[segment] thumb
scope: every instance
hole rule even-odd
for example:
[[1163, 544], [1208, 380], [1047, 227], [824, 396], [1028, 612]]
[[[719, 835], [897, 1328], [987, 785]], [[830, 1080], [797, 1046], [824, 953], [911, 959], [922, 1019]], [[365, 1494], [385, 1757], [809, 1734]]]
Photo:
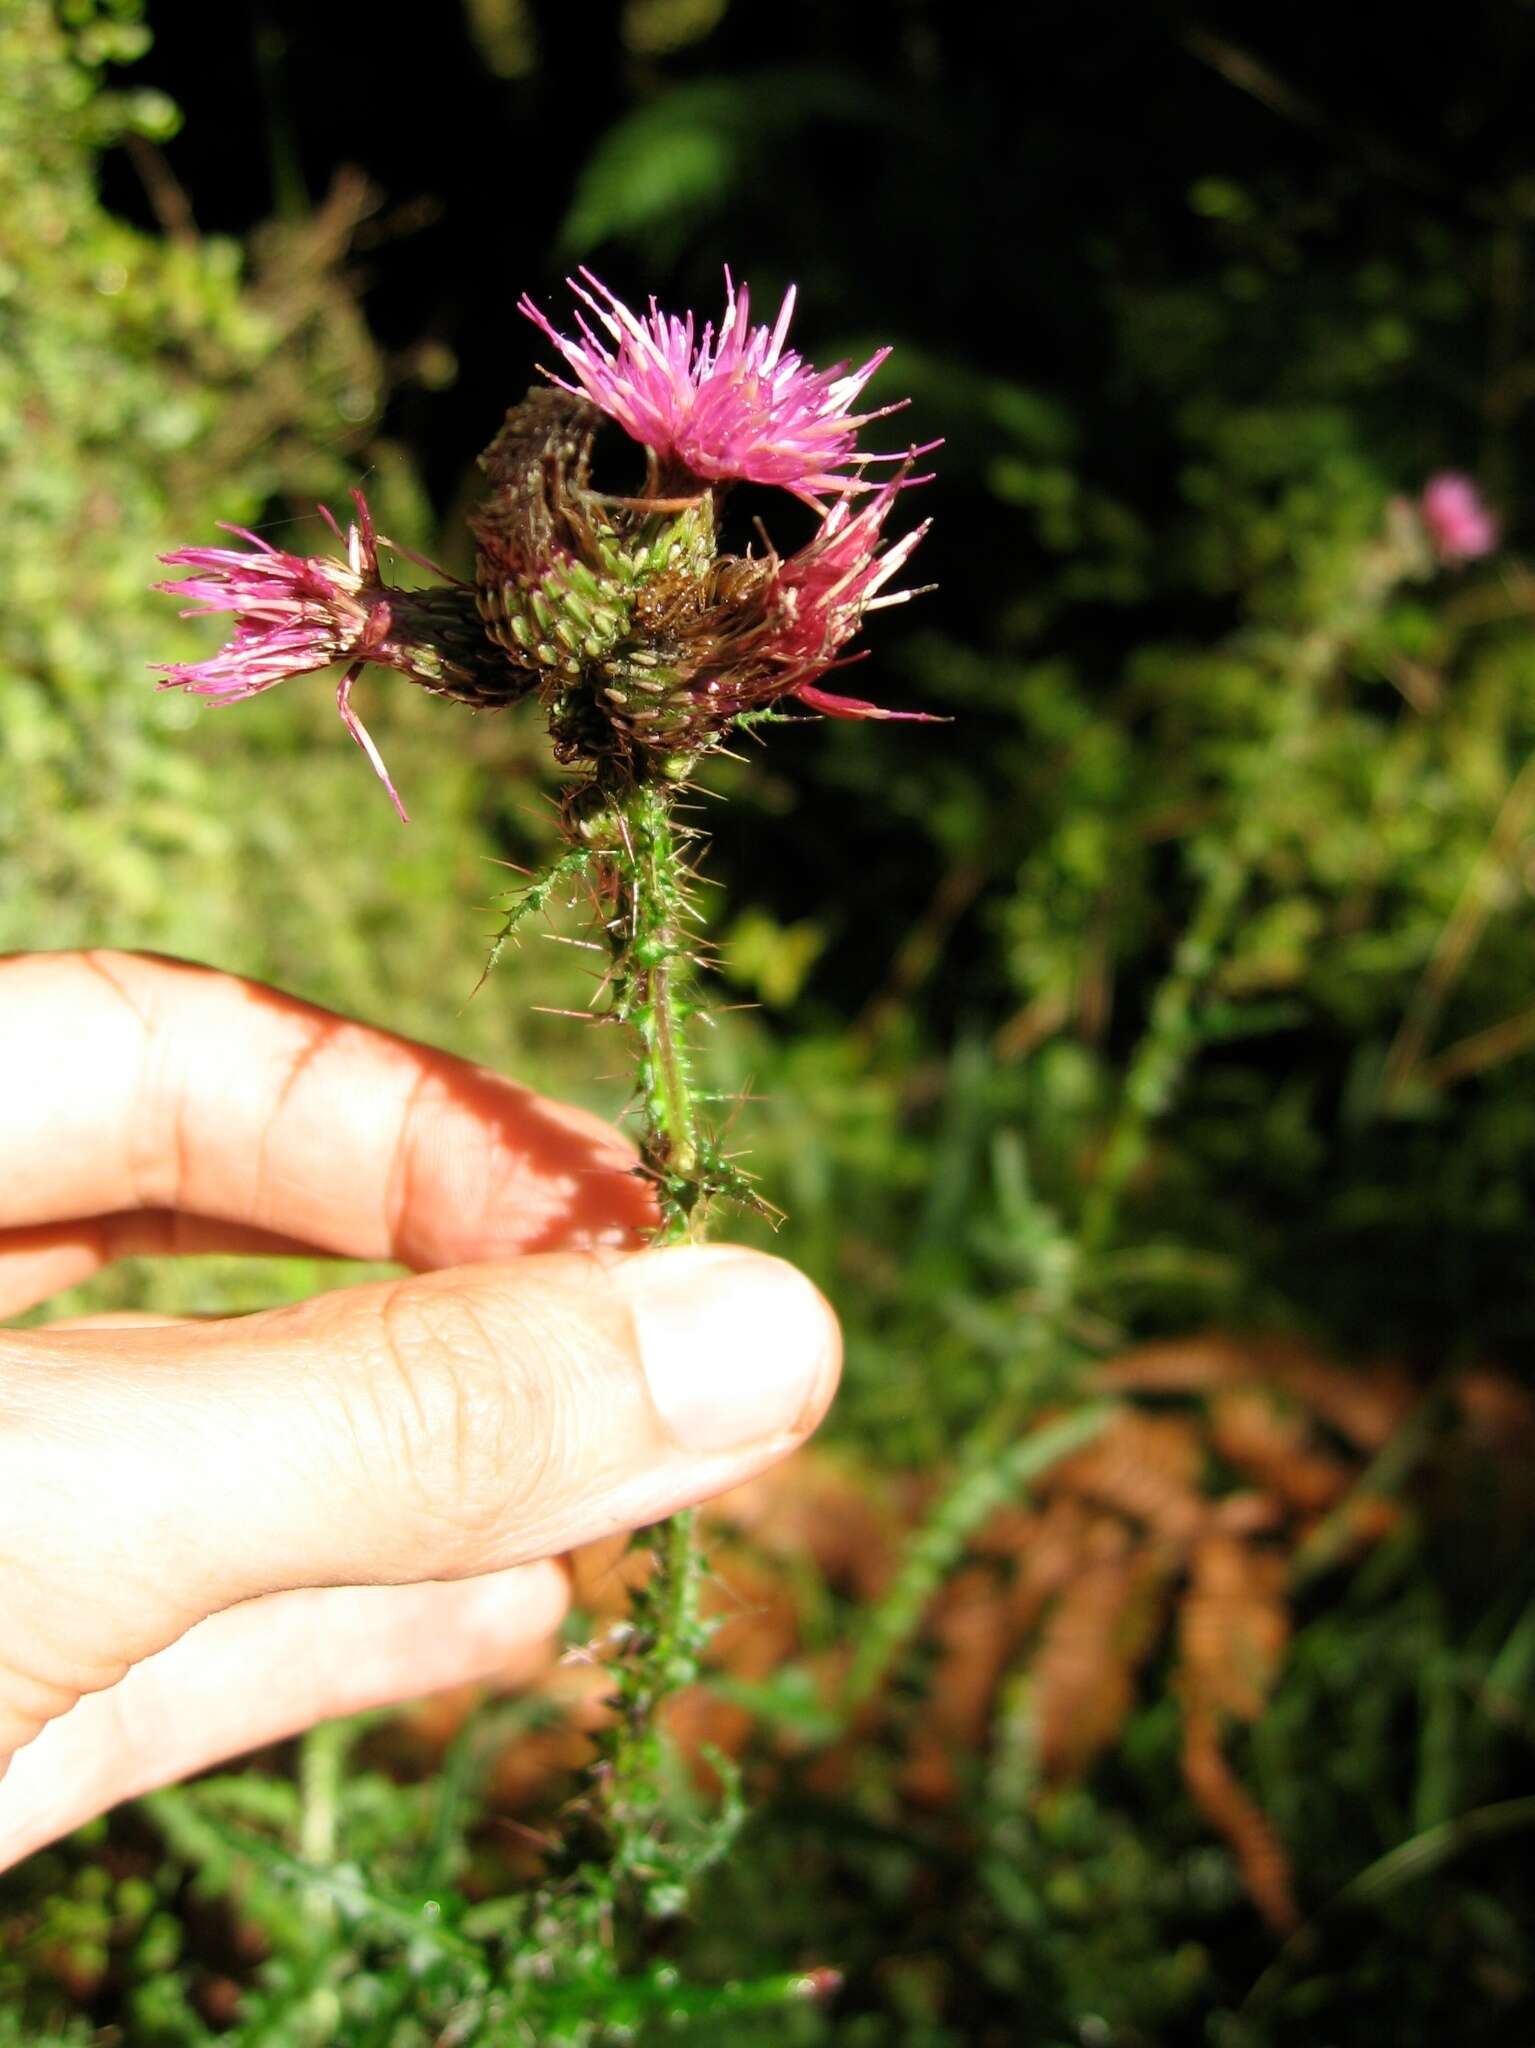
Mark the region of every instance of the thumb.
[[841, 1348], [834, 1318], [816, 1288], [783, 1261], [727, 1246], [629, 1254], [550, 1254], [335, 1292], [297, 1305], [227, 1322], [173, 1327], [0, 1333], [0, 1556], [21, 1565], [0, 1580], [0, 1754], [205, 1616], [259, 1594], [300, 1587], [451, 1579], [500, 1569], [655, 1520], [739, 1482], [797, 1446], [819, 1421], [835, 1385]]

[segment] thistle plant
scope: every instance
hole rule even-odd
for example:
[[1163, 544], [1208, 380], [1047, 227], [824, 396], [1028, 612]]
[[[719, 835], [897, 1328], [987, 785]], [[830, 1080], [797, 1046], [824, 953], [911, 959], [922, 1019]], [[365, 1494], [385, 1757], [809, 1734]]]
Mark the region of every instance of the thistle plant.
[[[351, 698], [367, 666], [394, 668], [428, 691], [480, 711], [538, 699], [557, 761], [572, 773], [559, 808], [564, 850], [513, 898], [494, 952], [558, 892], [587, 891], [608, 963], [592, 1010], [626, 1028], [633, 1044], [640, 1169], [655, 1190], [657, 1245], [699, 1240], [715, 1200], [757, 1203], [750, 1179], [725, 1153], [694, 1074], [689, 1027], [699, 1012], [700, 920], [691, 894], [700, 834], [678, 819], [679, 802], [737, 729], [794, 709], [845, 719], [924, 718], [826, 689], [867, 613], [913, 595], [893, 585], [927, 526], [884, 537], [925, 448], [881, 454], [859, 447], [861, 430], [899, 407], [855, 410], [888, 351], [818, 371], [785, 345], [796, 299], [791, 287], [772, 327], [751, 325], [749, 292], [729, 279], [719, 328], [650, 309], [642, 318], [583, 270], [572, 338], [526, 298], [522, 306], [567, 370], [514, 403], [480, 461], [489, 490], [473, 516], [475, 580], [462, 582], [413, 555], [438, 580], [423, 590], [391, 583], [384, 557], [408, 553], [378, 535], [361, 491], [346, 533], [326, 512], [338, 551], [301, 557], [236, 528], [243, 547], [188, 547], [162, 559], [185, 574], [159, 587], [183, 599], [189, 615], [231, 614], [229, 641], [206, 661], [167, 667], [164, 683], [228, 704], [297, 676], [341, 665], [338, 711], [402, 816], [406, 808]], [[563, 1948], [578, 1977], [625, 1906], [672, 1913], [712, 1850], [667, 1840], [656, 1755], [658, 1706], [695, 1672], [707, 1632], [699, 1613], [699, 1557], [690, 1518], [680, 1517], [656, 1548], [656, 1566], [628, 1626], [615, 1674], [617, 1716], [594, 1774], [590, 1812], [603, 1823], [596, 1853], [572, 1861], [529, 1908], [544, 1959]], [[726, 499], [739, 482], [786, 492], [815, 516], [810, 539], [783, 555], [759, 522], [757, 544], [732, 553], [721, 538]]]
[[[749, 292], [730, 283], [719, 331], [657, 310], [642, 320], [585, 271], [576, 341], [567, 338], [526, 298], [522, 308], [559, 350], [577, 383], [554, 380], [513, 405], [480, 462], [491, 488], [470, 521], [477, 546], [475, 582], [443, 578], [425, 591], [390, 584], [380, 552], [408, 553], [379, 537], [361, 491], [346, 534], [322, 508], [342, 553], [301, 558], [237, 528], [248, 548], [186, 548], [162, 559], [191, 573], [158, 587], [187, 601], [187, 615], [232, 613], [232, 638], [205, 662], [167, 666], [165, 683], [225, 702], [243, 700], [293, 676], [344, 664], [337, 708], [402, 816], [408, 815], [380, 754], [352, 704], [354, 684], [368, 665], [394, 668], [430, 692], [482, 710], [539, 697], [557, 761], [576, 772], [560, 809], [567, 852], [515, 899], [499, 944], [563, 884], [589, 885], [610, 956], [601, 1012], [633, 1029], [643, 1168], [656, 1188], [662, 1243], [699, 1236], [710, 1197], [748, 1193], [700, 1115], [688, 1050], [697, 919], [689, 897], [695, 830], [678, 826], [676, 800], [737, 727], [792, 703], [833, 718], [923, 719], [823, 688], [868, 612], [913, 594], [887, 588], [923, 536], [926, 522], [886, 546], [883, 531], [925, 448], [887, 457], [858, 449], [858, 431], [887, 412], [851, 411], [887, 352], [818, 372], [784, 346], [796, 296], [791, 287], [772, 329], [750, 326]], [[740, 481], [781, 487], [813, 508], [819, 525], [798, 551], [780, 556], [764, 530], [759, 551], [724, 552], [720, 522], [729, 487]], [[643, 470], [626, 493], [597, 488], [598, 443], [612, 424], [643, 450]], [[895, 471], [876, 483], [867, 472], [893, 460]]]

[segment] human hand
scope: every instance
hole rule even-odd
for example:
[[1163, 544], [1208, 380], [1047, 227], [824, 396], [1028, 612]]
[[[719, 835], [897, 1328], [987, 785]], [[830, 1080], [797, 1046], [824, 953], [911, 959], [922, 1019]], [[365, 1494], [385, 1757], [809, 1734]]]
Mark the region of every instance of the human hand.
[[496, 1075], [212, 971], [139, 955], [20, 956], [0, 962], [0, 1317], [12, 1316], [126, 1253], [303, 1250], [403, 1262], [418, 1277], [346, 1289], [252, 1316], [194, 1324], [104, 1317], [0, 1336], [0, 1869], [120, 1800], [323, 1719], [535, 1662], [566, 1606], [564, 1550], [662, 1517], [744, 1480], [802, 1443], [830, 1402], [841, 1355], [835, 1322], [818, 1292], [784, 1262], [730, 1247], [635, 1251], [650, 1205], [624, 1141], [586, 1113], [546, 1102]]

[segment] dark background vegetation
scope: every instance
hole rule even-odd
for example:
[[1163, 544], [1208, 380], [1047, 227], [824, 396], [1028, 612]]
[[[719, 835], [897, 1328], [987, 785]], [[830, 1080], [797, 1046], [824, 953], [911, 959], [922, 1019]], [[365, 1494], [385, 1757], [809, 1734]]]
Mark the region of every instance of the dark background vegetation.
[[[408, 11], [150, 0], [153, 41], [48, 101], [67, 64], [34, 0], [11, 0], [9, 295], [6, 606], [0, 851], [7, 944], [167, 944], [494, 1059], [617, 1109], [612, 1060], [525, 1005], [573, 1000], [561, 949], [533, 945], [470, 1006], [496, 858], [534, 862], [550, 842], [536, 720], [474, 720], [375, 678], [368, 712], [417, 820], [405, 842], [315, 688], [199, 716], [136, 679], [194, 639], [141, 594], [156, 552], [231, 516], [320, 542], [308, 507], [365, 474], [391, 528], [461, 569], [474, 462], [541, 354], [518, 295], [558, 308], [577, 262], [631, 299], [717, 314], [726, 262], [765, 319], [798, 281], [797, 341], [816, 362], [896, 344], [876, 394], [913, 396], [884, 445], [943, 435], [916, 572], [937, 590], [871, 623], [867, 694], [953, 718], [938, 728], [796, 726], [721, 772], [709, 867], [730, 997], [711, 1058], [786, 1223], [778, 1245], [822, 1280], [848, 1321], [849, 1385], [830, 1433], [842, 1492], [878, 1503], [889, 1571], [839, 1571], [824, 1527], [802, 1547], [781, 1655], [751, 1679], [758, 1814], [671, 1952], [705, 1983], [829, 1962], [847, 1975], [832, 2005], [697, 2022], [700, 2038], [846, 2044], [1519, 2043], [1535, 2038], [1530, 1823], [1535, 1617], [1530, 1538], [1535, 874], [1535, 588], [1520, 558], [1534, 365], [1535, 7], [1504, 2], [1393, 21], [1376, 9], [1119, 6], [464, 0]], [[350, 1943], [243, 1890], [209, 1811], [290, 1840], [297, 1807], [230, 1790], [114, 1822], [0, 1884], [13, 1935], [0, 2040], [448, 2040], [366, 1914]], [[1111, 1602], [1072, 1639], [1062, 1585], [963, 1675], [953, 1617], [1023, 1577], [1040, 1532], [956, 1516], [944, 1475], [981, 1470], [1147, 1339], [1184, 1345], [1185, 1384], [1141, 1395], [1124, 1467], [1049, 1507]], [[1489, 568], [1358, 595], [1398, 500], [1444, 467], [1474, 471], [1502, 514], [1508, 546]], [[1199, 1628], [1214, 1569], [1136, 1483], [1149, 1469], [1203, 1515], [1248, 1492], [1272, 1510], [1214, 1624], [1231, 1666], [1209, 1709], [1258, 1824], [1198, 1777]], [[343, 1810], [341, 1854], [400, 1884], [436, 1783], [432, 1759], [373, 1731]], [[111, 1298], [236, 1307], [318, 1275], [222, 1262], [186, 1274], [115, 1276]], [[1153, 1019], [1166, 1079], [1108, 1225], [1092, 1209], [1127, 1073]], [[1326, 1382], [1262, 1363], [1263, 1441], [1240, 1443], [1210, 1329], [1298, 1348]], [[1184, 931], [1225, 858], [1244, 878], [1207, 970], [1158, 1013]], [[451, 1876], [478, 1902], [527, 1874], [466, 1798]], [[874, 1701], [850, 1738], [816, 1688], [838, 1655], [889, 1638]], [[1390, 1386], [1385, 1425], [1346, 1427], [1338, 1385]], [[1079, 1749], [1048, 1731], [1073, 1711], [1104, 1731]], [[913, 1574], [907, 1529], [954, 1529]], [[58, 190], [68, 230], [50, 242], [39, 192]], [[977, 1696], [945, 1722], [945, 1685]]]

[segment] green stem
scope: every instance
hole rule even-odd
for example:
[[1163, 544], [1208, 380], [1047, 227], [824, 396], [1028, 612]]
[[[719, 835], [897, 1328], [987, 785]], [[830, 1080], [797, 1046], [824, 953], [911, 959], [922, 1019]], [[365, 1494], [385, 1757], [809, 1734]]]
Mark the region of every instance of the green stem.
[[[630, 1027], [637, 1040], [641, 1159], [656, 1188], [660, 1221], [651, 1241], [655, 1247], [702, 1241], [708, 1196], [719, 1183], [709, 1170], [714, 1153], [695, 1098], [686, 1026], [697, 1008], [692, 985], [690, 869], [671, 811], [671, 786], [645, 781], [594, 787], [583, 834], [597, 849], [608, 915], [610, 1014]], [[701, 1852], [697, 1841], [680, 1839], [670, 1811], [669, 1776], [660, 1716], [668, 1699], [695, 1680], [710, 1628], [700, 1612], [704, 1567], [695, 1511], [688, 1510], [639, 1538], [653, 1551], [653, 1571], [632, 1604], [622, 1648], [612, 1668], [616, 1716], [601, 1742], [591, 1784], [606, 1841], [551, 1897], [552, 1917], [580, 1941], [637, 1908], [639, 1921], [679, 1911]]]
[[[691, 1180], [699, 1162], [697, 1121], [689, 1085], [689, 1069], [683, 1041], [684, 1022], [678, 997], [676, 972], [672, 962], [663, 962], [649, 972], [647, 995], [652, 1022], [646, 1046], [653, 1063], [660, 1114], [655, 1131], [647, 1133], [653, 1155], [663, 1153], [668, 1179]], [[673, 1243], [692, 1235], [686, 1214], [666, 1215], [654, 1241], [660, 1244]]]
[[844, 1726], [877, 1691], [917, 1630], [935, 1593], [957, 1564], [975, 1532], [1000, 1505], [1018, 1500], [1057, 1463], [1082, 1449], [1099, 1435], [1116, 1413], [1111, 1404], [1097, 1402], [1030, 1433], [1007, 1441], [989, 1418], [964, 1447], [938, 1503], [904, 1553], [896, 1578], [864, 1625], [838, 1706]]
[[336, 1861], [338, 1818], [345, 1757], [351, 1741], [345, 1721], [329, 1721], [308, 1730], [300, 1745], [299, 1776], [301, 1811], [298, 1848], [304, 1862], [324, 1867]]
[[[297, 1849], [302, 1862], [322, 1872], [338, 1861], [340, 1809], [346, 1762], [353, 1738], [351, 1725], [344, 1720], [324, 1722], [308, 1730], [302, 1739], [299, 1755], [300, 1820]], [[334, 1929], [337, 1923], [336, 1903], [319, 1888], [305, 1893], [304, 1910], [311, 1923], [324, 1933]]]
[[1107, 1143], [1099, 1170], [1085, 1203], [1078, 1242], [1084, 1259], [1101, 1252], [1112, 1236], [1124, 1190], [1147, 1154], [1153, 1128], [1168, 1108], [1182, 1078], [1198, 1035], [1194, 1013], [1245, 895], [1259, 850], [1255, 835], [1244, 834], [1217, 848], [1192, 918], [1177, 947], [1171, 968], [1156, 992], [1146, 1030], [1133, 1055], [1126, 1076], [1120, 1112]]
[[615, 901], [608, 932], [612, 951], [613, 1013], [628, 1022], [638, 1035], [642, 1160], [655, 1180], [662, 1220], [653, 1242], [665, 1245], [702, 1237], [705, 1144], [694, 1094], [686, 1031], [696, 1007], [691, 988], [691, 874], [671, 812], [672, 791], [665, 785], [643, 782], [623, 788], [609, 800], [614, 837], [607, 854]]
[[665, 1885], [669, 1860], [665, 1845], [664, 1756], [657, 1715], [669, 1697], [695, 1680], [706, 1634], [699, 1622], [703, 1570], [696, 1511], [689, 1508], [652, 1532], [654, 1571], [631, 1615], [637, 1647], [618, 1673], [619, 1718], [605, 1757], [607, 1769], [603, 1800], [612, 1842], [612, 1868], [620, 1884]]

